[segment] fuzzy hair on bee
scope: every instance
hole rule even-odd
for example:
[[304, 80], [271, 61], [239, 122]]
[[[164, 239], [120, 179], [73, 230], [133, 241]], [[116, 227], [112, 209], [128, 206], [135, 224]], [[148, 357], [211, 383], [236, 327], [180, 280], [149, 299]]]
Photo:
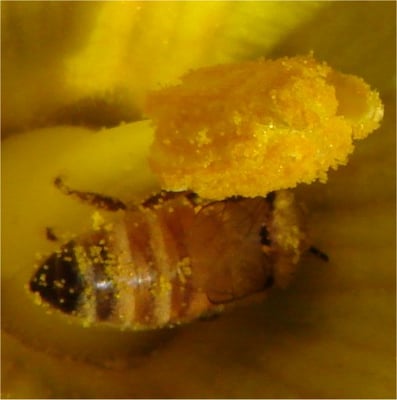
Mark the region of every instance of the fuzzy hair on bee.
[[[121, 210], [110, 223], [105, 223], [98, 217], [92, 231], [63, 244], [37, 267], [29, 284], [30, 290], [36, 294], [39, 301], [47, 304], [52, 308], [80, 318], [84, 324], [105, 323], [121, 328], [137, 330], [148, 330], [177, 325], [220, 312], [227, 306], [256, 294], [265, 292], [274, 286], [285, 286], [295, 269], [301, 254], [307, 246], [299, 221], [299, 213], [294, 203], [293, 193], [286, 191], [270, 193], [266, 198], [232, 198], [220, 201], [204, 201], [192, 192], [160, 192], [140, 204], [128, 207], [111, 199], [110, 206], [119, 205]], [[55, 184], [65, 193], [103, 207], [109, 201], [109, 197], [71, 190], [58, 177]]]

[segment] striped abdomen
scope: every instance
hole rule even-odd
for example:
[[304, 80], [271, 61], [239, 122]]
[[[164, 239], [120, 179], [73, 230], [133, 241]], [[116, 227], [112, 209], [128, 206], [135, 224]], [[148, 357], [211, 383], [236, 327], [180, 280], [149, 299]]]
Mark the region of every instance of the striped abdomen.
[[279, 271], [297, 261], [294, 257], [299, 254], [300, 234], [295, 235], [298, 242], [294, 252], [282, 247], [280, 242], [279, 213], [277, 202], [273, 202], [273, 197], [249, 199], [231, 199], [200, 206], [194, 204], [182, 193], [157, 204], [139, 207], [126, 211], [122, 218], [79, 240], [68, 243], [62, 247], [61, 252], [51, 255], [32, 278], [31, 289], [56, 308], [80, 316], [86, 322], [102, 321], [134, 329], [151, 329], [190, 321], [209, 313], [219, 311], [225, 304], [263, 290], [278, 281]]

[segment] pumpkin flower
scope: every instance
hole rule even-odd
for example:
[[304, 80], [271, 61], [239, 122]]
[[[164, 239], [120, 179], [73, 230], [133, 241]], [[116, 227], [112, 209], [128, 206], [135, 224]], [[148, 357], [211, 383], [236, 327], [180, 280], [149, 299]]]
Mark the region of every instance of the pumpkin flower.
[[[2, 398], [181, 398], [185, 397], [242, 398], [380, 398], [395, 397], [395, 6], [394, 2], [21, 2], [2, 3], [2, 189]], [[306, 224], [312, 241], [330, 256], [328, 264], [305, 253], [292, 283], [284, 290], [274, 290], [265, 301], [234, 309], [215, 320], [200, 321], [177, 328], [138, 332], [97, 325], [85, 326], [71, 317], [36, 305], [32, 294], [26, 288], [36, 265], [60, 245], [54, 241], [76, 236], [112, 217], [109, 213], [65, 195], [52, 182], [60, 176], [73, 188], [110, 195], [125, 202], [138, 202], [161, 187], [171, 190], [195, 189], [204, 198], [219, 199], [234, 195], [254, 196], [292, 187], [296, 198], [306, 207]], [[262, 113], [263, 94], [254, 92], [257, 66], [262, 64], [270, 78], [269, 104]], [[229, 141], [222, 132], [225, 125], [211, 109], [227, 113]], [[297, 72], [288, 82], [278, 60]], [[270, 172], [262, 179], [254, 173], [260, 166]], [[233, 67], [242, 85], [230, 84]], [[179, 112], [190, 108], [188, 124]], [[265, 130], [272, 139], [272, 148], [262, 134]], [[247, 126], [254, 135], [244, 137]], [[366, 139], [352, 143], [378, 129]], [[220, 161], [218, 157], [220, 149], [225, 149]], [[292, 140], [292, 130], [300, 140]]]

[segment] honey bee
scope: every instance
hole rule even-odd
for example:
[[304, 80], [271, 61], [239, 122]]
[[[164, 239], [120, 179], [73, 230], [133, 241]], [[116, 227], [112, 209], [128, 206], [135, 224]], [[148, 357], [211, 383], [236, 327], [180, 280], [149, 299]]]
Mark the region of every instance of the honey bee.
[[121, 210], [110, 223], [99, 221], [93, 230], [62, 245], [38, 267], [29, 283], [30, 289], [39, 300], [65, 313], [79, 317], [86, 324], [101, 322], [128, 329], [146, 330], [178, 325], [220, 312], [228, 305], [256, 294], [265, 292], [273, 286], [283, 286], [294, 271], [302, 252], [307, 247], [305, 237], [299, 224], [299, 216], [290, 191], [271, 192], [266, 198], [247, 198], [235, 197], [220, 201], [204, 201], [192, 192], [161, 192], [139, 204], [127, 207], [121, 202], [108, 197], [69, 189], [58, 177], [54, 182], [65, 194], [77, 196], [85, 201], [114, 210]]

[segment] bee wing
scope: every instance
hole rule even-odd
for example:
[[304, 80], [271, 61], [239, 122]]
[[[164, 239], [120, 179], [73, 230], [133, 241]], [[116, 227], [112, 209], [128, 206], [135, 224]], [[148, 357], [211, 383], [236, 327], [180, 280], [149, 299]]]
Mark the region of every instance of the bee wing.
[[205, 289], [209, 301], [214, 304], [223, 304], [247, 297], [255, 293], [261, 292], [267, 288], [272, 280], [271, 274], [267, 273], [267, 268], [256, 264], [246, 264], [241, 268], [236, 267], [236, 271], [232, 271], [230, 268], [224, 267], [217, 268], [215, 265], [216, 270], [211, 276], [211, 278], [206, 280]]
[[228, 200], [212, 203], [204, 207], [197, 215], [192, 228], [189, 240], [190, 252], [192, 260], [192, 269], [194, 276], [194, 281], [199, 288], [207, 293], [209, 300], [213, 303], [226, 303], [244, 297], [262, 290], [268, 285], [272, 278], [271, 261], [261, 248], [261, 238], [260, 233], [264, 223], [268, 221], [271, 211], [268, 202], [264, 199], [246, 199]]

